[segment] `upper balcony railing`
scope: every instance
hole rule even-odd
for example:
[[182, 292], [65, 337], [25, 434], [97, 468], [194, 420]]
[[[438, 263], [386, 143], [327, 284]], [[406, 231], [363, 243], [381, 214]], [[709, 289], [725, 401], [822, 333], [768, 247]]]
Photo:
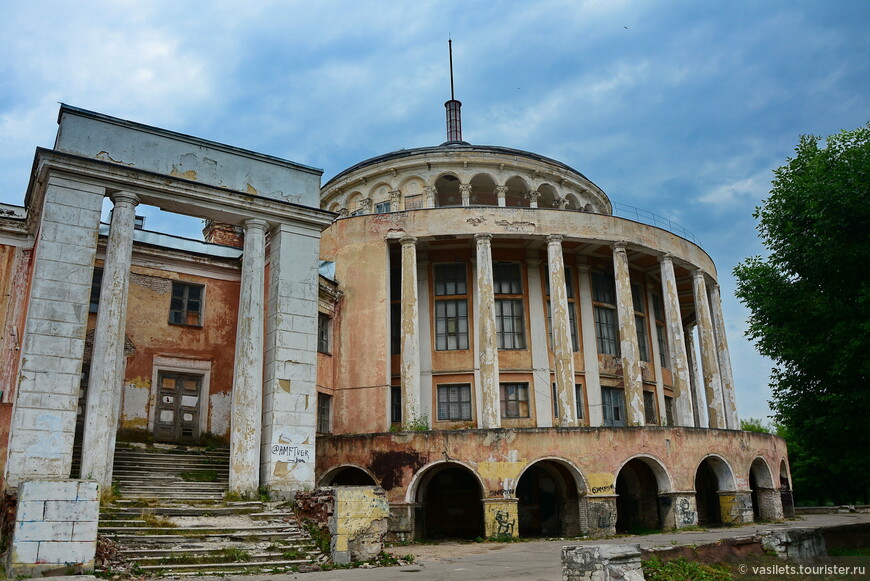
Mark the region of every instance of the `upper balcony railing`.
[[658, 215], [650, 211], [638, 208], [628, 205], [614, 202], [612, 203], [613, 215], [651, 225], [671, 232], [694, 243], [700, 247], [700, 243], [694, 234], [679, 224], [667, 218]]

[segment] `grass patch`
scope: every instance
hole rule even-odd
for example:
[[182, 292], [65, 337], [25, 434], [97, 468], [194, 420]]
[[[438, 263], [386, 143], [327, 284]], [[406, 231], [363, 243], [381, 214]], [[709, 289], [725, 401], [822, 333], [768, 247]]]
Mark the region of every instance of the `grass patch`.
[[175, 528], [178, 526], [171, 519], [143, 510], [140, 517], [146, 526], [152, 528]]
[[688, 560], [683, 557], [664, 562], [654, 557], [642, 562], [643, 573], [647, 581], [732, 581], [732, 576], [728, 567], [723, 565], [711, 565]]
[[249, 551], [235, 547], [228, 547], [223, 549], [218, 553], [198, 555], [185, 553], [177, 555], [173, 555], [160, 559], [159, 564], [164, 565], [199, 564], [222, 563], [231, 563], [248, 562], [252, 559]]
[[180, 476], [183, 481], [190, 482], [216, 482], [218, 478], [216, 470], [201, 470], [199, 471], [180, 472]]
[[861, 547], [859, 548], [853, 548], [831, 549], [827, 551], [829, 556], [845, 557], [858, 556], [870, 556], [870, 547]]

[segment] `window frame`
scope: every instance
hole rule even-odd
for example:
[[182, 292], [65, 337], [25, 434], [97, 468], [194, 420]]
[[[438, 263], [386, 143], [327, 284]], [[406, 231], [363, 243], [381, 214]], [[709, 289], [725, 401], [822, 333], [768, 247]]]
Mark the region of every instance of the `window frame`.
[[402, 420], [402, 399], [401, 386], [393, 385], [390, 388], [390, 424], [401, 424]]
[[102, 280], [104, 271], [103, 267], [94, 267], [92, 276], [91, 289], [89, 301], [89, 313], [97, 313], [101, 296], [101, 292]]
[[[204, 323], [204, 317], [205, 285], [201, 284], [173, 280], [172, 285], [170, 299], [170, 304], [168, 324], [189, 327], [202, 328]], [[191, 289], [199, 289], [199, 299], [192, 299], [188, 296]], [[198, 301], [199, 305], [197, 310], [188, 309], [189, 301]], [[197, 314], [197, 323], [192, 323], [186, 322], [191, 313]], [[176, 300], [182, 300], [182, 309], [173, 309], [173, 302]], [[180, 297], [176, 295], [176, 289], [183, 286], [184, 292]], [[179, 313], [182, 321], [173, 321], [173, 313]]]
[[644, 286], [639, 283], [631, 282], [631, 287], [632, 301], [634, 314], [639, 353], [639, 360], [643, 362], [650, 362], [652, 358], [650, 346], [648, 339], [647, 316], [644, 297]]
[[502, 419], [525, 419], [530, 418], [529, 382], [500, 382], [499, 386], [500, 398], [500, 414]]
[[[619, 324], [616, 300], [615, 281], [612, 273], [594, 270], [590, 272], [593, 304], [593, 315], [596, 338], [596, 347], [599, 354], [619, 356], [621, 351], [620, 346]], [[614, 302], [607, 302], [610, 298]]]
[[317, 396], [317, 433], [331, 433], [332, 429], [332, 396], [318, 391]]
[[[436, 415], [437, 421], [449, 422], [462, 421], [471, 421], [473, 418], [473, 401], [470, 383], [446, 383], [436, 385]], [[459, 399], [451, 401], [451, 395], [450, 390], [456, 388]], [[450, 412], [455, 409], [458, 410], [455, 416]], [[444, 409], [446, 414], [442, 414], [442, 405], [446, 406]], [[467, 418], [464, 412], [467, 409]], [[463, 405], [467, 405], [467, 408], [463, 408]], [[442, 398], [442, 393], [446, 396]]]
[[658, 417], [656, 395], [655, 391], [643, 390], [644, 416], [644, 423], [647, 425], [658, 425], [659, 422]]
[[324, 313], [318, 312], [317, 352], [329, 355], [331, 355], [332, 340], [332, 317]]
[[603, 426], [608, 427], [626, 427], [625, 410], [625, 395], [623, 389], [606, 386], [601, 387], [602, 398]]
[[[467, 262], [449, 262], [433, 264], [432, 269], [433, 314], [434, 320], [433, 328], [435, 351], [462, 351], [470, 349], [470, 338], [468, 273]], [[453, 314], [448, 314], [452, 306]]]
[[[568, 303], [568, 309], [570, 332], [573, 352], [579, 353], [579, 338], [576, 311], [576, 299], [573, 287], [573, 274], [570, 266], [564, 266], [566, 285], [566, 291]], [[542, 268], [545, 284], [545, 298], [547, 318], [548, 342], [549, 350], [554, 351], [554, 345], [552, 323], [552, 311], [549, 272], [548, 263]]]
[[[574, 383], [576, 420], [585, 420], [584, 405], [585, 407], [585, 395], [582, 383]], [[551, 382], [552, 404], [553, 415], [554, 419], [559, 419], [559, 404], [557, 394], [556, 382]]]
[[[498, 350], [524, 350], [528, 348], [526, 337], [526, 323], [525, 319], [523, 273], [522, 265], [518, 262], [512, 261], [493, 261], [493, 284], [496, 327]], [[510, 331], [505, 331], [506, 323], [509, 323]]]
[[665, 311], [662, 296], [653, 292], [653, 318], [655, 322], [656, 335], [659, 351], [659, 357], [661, 368], [671, 369], [669, 348], [666, 325]]

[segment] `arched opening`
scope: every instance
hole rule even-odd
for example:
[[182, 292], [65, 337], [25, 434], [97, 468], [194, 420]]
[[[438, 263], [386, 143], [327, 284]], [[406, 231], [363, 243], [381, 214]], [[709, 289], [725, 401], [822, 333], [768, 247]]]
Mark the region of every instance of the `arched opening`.
[[714, 457], [708, 457], [701, 462], [696, 472], [695, 481], [696, 502], [698, 518], [698, 524], [702, 526], [718, 526], [722, 524], [722, 518], [719, 491], [733, 488], [733, 481], [730, 477], [730, 469], [721, 459]]
[[636, 532], [661, 529], [663, 525], [659, 507], [659, 501], [658, 497], [659, 487], [656, 475], [651, 466], [644, 459], [636, 458], [626, 463], [619, 472], [616, 479], [617, 509], [616, 532]]
[[580, 535], [579, 516], [580, 498], [577, 481], [567, 467], [555, 461], [541, 461], [527, 468], [519, 479], [516, 490], [518, 501], [518, 530], [520, 537], [550, 537], [559, 536], [572, 537]]
[[479, 482], [470, 470], [457, 464], [445, 463], [432, 468], [423, 478], [418, 488], [417, 501], [420, 505], [417, 525], [422, 537], [427, 539], [450, 538], [472, 539], [484, 534], [482, 503], [482, 492]]
[[528, 184], [521, 177], [515, 176], [507, 180], [504, 184], [508, 187], [506, 194], [505, 203], [506, 207], [530, 207], [530, 201], [527, 195], [529, 188]]
[[774, 484], [769, 468], [762, 458], [756, 458], [752, 463], [749, 474], [749, 484], [751, 492], [751, 496], [754, 520], [777, 520], [782, 517], [778, 512], [775, 506], [775, 498], [778, 493]]
[[781, 504], [782, 504], [783, 514], [785, 518], [793, 518], [795, 515], [793, 497], [790, 484], [790, 480], [787, 466], [785, 460], [782, 460], [780, 464], [780, 475], [779, 473]]
[[436, 194], [436, 199], [435, 203], [436, 207], [454, 206], [458, 206], [462, 205], [462, 200], [459, 188], [460, 183], [459, 178], [451, 174], [446, 174], [439, 177], [435, 182]]
[[557, 193], [554, 187], [548, 184], [543, 184], [537, 189], [540, 193], [538, 200], [538, 208], [559, 208], [558, 197]]
[[489, 175], [483, 174], [478, 174], [471, 179], [470, 183], [472, 187], [471, 192], [470, 205], [481, 205], [498, 206], [498, 198], [495, 189], [496, 185], [493, 179]]
[[347, 466], [338, 469], [326, 475], [323, 481], [323, 486], [378, 486], [377, 482], [365, 471], [357, 467]]
[[566, 204], [566, 209], [577, 210], [581, 208], [581, 206], [576, 195], [572, 193], [565, 194]]

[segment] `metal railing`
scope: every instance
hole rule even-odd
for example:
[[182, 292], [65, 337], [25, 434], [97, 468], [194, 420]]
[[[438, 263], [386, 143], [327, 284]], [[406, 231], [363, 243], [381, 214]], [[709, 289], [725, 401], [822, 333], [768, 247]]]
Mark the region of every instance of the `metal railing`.
[[613, 215], [650, 225], [667, 230], [700, 246], [701, 244], [693, 233], [674, 221], [649, 211], [624, 204], [612, 202], [613, 211]]

